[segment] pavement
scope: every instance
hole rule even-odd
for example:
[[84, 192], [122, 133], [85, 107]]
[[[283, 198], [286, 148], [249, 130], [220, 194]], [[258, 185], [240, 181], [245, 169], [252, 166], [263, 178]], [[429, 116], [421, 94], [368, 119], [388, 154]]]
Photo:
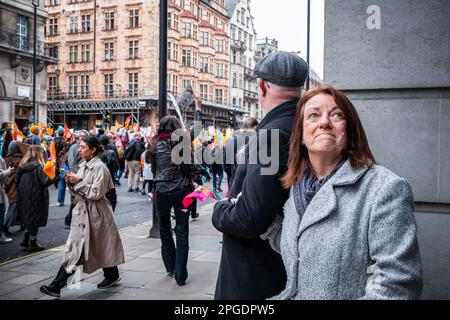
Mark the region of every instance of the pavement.
[[[122, 281], [114, 288], [99, 290], [95, 285], [103, 280], [103, 273], [101, 269], [90, 275], [83, 274], [82, 281], [68, 288], [64, 288], [61, 293], [61, 300], [213, 300], [221, 251], [221, 234], [215, 230], [211, 223], [211, 218], [213, 202], [199, 207], [199, 219], [195, 221], [190, 220], [189, 256], [187, 268], [189, 276], [184, 286], [178, 286], [173, 278], [167, 276], [161, 257], [160, 239], [152, 239], [148, 238], [151, 221], [120, 229], [120, 233], [125, 251], [125, 264], [119, 266]], [[60, 246], [0, 264], [0, 300], [52, 300], [56, 299], [42, 294], [39, 290], [40, 286], [51, 282], [60, 266], [64, 247]]]

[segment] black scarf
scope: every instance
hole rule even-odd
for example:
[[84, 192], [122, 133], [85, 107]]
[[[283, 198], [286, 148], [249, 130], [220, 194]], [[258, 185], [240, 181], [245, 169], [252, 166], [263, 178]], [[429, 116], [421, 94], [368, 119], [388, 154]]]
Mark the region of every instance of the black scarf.
[[316, 194], [325, 183], [330, 179], [331, 179], [344, 163], [345, 163], [346, 159], [343, 159], [338, 165], [327, 177], [321, 180], [318, 180], [313, 173], [309, 170], [306, 171], [302, 179], [297, 182], [293, 187], [293, 193], [295, 206], [298, 213], [301, 219], [305, 212], [311, 201]]

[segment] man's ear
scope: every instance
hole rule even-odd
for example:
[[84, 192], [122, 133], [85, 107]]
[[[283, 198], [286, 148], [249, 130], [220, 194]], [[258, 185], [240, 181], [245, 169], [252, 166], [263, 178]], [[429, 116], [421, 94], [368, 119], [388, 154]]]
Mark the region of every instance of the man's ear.
[[263, 98], [266, 94], [267, 90], [265, 83], [265, 81], [261, 79], [258, 79], [258, 84], [259, 88], [261, 91], [261, 96], [263, 96]]

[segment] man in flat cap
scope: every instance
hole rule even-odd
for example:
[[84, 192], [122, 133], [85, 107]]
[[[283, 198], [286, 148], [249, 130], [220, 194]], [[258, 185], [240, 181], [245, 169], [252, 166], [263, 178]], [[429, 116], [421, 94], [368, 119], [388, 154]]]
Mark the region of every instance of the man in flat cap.
[[[262, 169], [268, 166], [258, 161], [254, 163], [238, 164], [231, 192], [230, 198], [216, 203], [212, 219], [214, 227], [223, 233], [223, 246], [218, 278], [216, 286], [215, 299], [225, 300], [232, 299], [265, 299], [276, 295], [284, 289], [286, 282], [286, 275], [281, 256], [272, 249], [268, 241], [262, 240], [260, 236], [265, 233], [278, 214], [282, 215], [284, 202], [288, 199], [289, 191], [282, 188], [280, 179], [286, 172], [290, 138], [297, 105], [308, 71], [308, 66], [304, 60], [294, 54], [283, 52], [277, 52], [265, 57], [255, 66], [254, 71], [258, 78], [259, 100], [266, 114], [256, 129], [256, 133], [250, 140], [246, 147], [246, 157], [258, 148], [262, 148], [260, 142], [267, 141], [266, 150], [277, 150], [269, 157], [279, 159], [275, 174], [264, 174]], [[267, 140], [261, 138], [264, 131], [269, 136]], [[273, 133], [278, 132], [278, 139]]]

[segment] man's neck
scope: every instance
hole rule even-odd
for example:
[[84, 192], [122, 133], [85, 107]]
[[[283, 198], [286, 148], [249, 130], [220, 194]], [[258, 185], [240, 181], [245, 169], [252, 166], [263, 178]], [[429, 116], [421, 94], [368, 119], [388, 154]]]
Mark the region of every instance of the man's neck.
[[297, 98], [280, 98], [278, 99], [273, 99], [264, 106], [264, 110], [266, 114], [270, 112], [271, 110], [284, 103], [293, 100]]

